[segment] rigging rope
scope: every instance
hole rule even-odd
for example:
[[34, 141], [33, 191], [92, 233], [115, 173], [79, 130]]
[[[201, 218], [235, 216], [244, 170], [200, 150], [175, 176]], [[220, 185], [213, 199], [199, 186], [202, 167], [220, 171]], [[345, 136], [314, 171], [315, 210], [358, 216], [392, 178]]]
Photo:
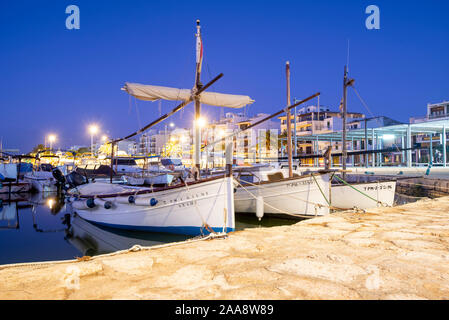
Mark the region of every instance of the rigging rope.
[[[358, 92], [354, 85], [351, 86], [359, 99], [364, 107], [365, 107], [370, 114], [372, 118], [374, 118], [380, 128], [382, 125], [382, 124], [379, 120], [377, 116], [376, 118], [366, 103], [362, 98]], [[394, 145], [398, 152], [402, 152], [401, 151], [398, 147], [397, 144], [394, 144]], [[410, 138], [411, 140], [411, 137]]]
[[390, 205], [388, 205], [380, 201], [375, 199], [351, 185], [341, 178], [336, 175], [333, 176], [338, 180], [342, 182], [346, 185], [360, 193], [365, 196], [379, 204], [386, 207]]

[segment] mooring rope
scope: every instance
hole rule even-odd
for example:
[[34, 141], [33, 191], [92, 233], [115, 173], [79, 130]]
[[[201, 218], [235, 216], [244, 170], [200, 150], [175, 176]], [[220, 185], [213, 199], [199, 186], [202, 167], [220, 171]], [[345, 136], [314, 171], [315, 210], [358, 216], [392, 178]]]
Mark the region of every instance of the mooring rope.
[[[338, 211], [347, 210], [351, 210], [354, 208], [341, 208], [330, 205], [327, 205], [313, 202], [296, 197], [290, 194], [286, 194], [283, 196], [286, 196], [292, 198], [296, 200], [299, 200], [310, 204], [328, 208], [332, 210], [340, 210]], [[262, 186], [263, 185], [258, 185], [244, 180], [240, 180], [250, 185], [254, 186], [264, 189], [267, 189]], [[297, 216], [299, 215], [295, 214], [293, 215]]]
[[379, 204], [382, 204], [380, 205], [388, 207], [389, 205], [384, 203], [381, 201], [375, 199], [363, 192], [351, 185], [347, 182], [341, 178], [336, 175], [333, 176], [338, 180], [342, 182], [346, 185], [360, 193], [365, 196]]
[[[297, 217], [298, 217], [302, 216], [297, 214], [287, 212], [284, 210], [282, 210], [273, 206], [269, 204], [264, 200], [263, 201], [264, 205], [266, 205], [271, 208], [284, 214]], [[236, 180], [239, 185], [249, 194], [255, 199], [257, 200], [257, 196], [255, 195], [241, 184], [238, 180]], [[309, 215], [308, 217], [310, 217]]]

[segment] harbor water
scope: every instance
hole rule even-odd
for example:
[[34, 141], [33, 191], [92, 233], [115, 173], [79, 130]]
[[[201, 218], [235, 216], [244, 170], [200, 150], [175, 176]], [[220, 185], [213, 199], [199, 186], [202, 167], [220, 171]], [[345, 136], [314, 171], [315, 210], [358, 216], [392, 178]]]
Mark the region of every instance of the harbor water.
[[[0, 208], [0, 265], [13, 263], [47, 261], [72, 259], [85, 256], [93, 256], [131, 248], [133, 245], [150, 246], [186, 240], [192, 236], [120, 230], [96, 225], [88, 222], [68, 211], [63, 199], [58, 199], [54, 193], [40, 193], [31, 195], [27, 194], [3, 199]], [[236, 214], [236, 230], [242, 230], [248, 228], [269, 227], [296, 223], [298, 221], [265, 217], [260, 222], [255, 216]]]

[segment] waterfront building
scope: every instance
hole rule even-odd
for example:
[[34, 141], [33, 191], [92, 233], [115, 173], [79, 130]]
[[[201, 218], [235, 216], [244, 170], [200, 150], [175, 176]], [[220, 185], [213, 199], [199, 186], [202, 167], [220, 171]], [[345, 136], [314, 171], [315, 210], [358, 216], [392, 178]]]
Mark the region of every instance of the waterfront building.
[[[234, 156], [237, 164], [264, 162], [277, 159], [278, 155], [278, 146], [279, 122], [268, 120], [264, 122], [238, 134], [233, 137], [234, 141]], [[242, 113], [226, 113], [226, 115], [218, 120], [214, 121], [208, 125], [206, 139], [211, 142], [237, 131], [243, 130], [263, 119], [269, 116], [269, 114], [259, 113], [253, 116], [247, 116]], [[207, 162], [216, 165], [222, 164], [224, 160], [224, 144], [216, 144], [212, 150], [207, 150], [209, 155]]]
[[437, 124], [442, 123], [441, 133], [425, 133], [415, 136], [413, 140], [413, 144], [421, 148], [414, 152], [418, 163], [427, 163], [431, 162], [434, 164], [446, 166], [447, 142], [448, 136], [447, 131], [449, 119], [449, 100], [436, 103], [427, 103], [426, 116], [412, 117], [410, 119], [410, 124], [419, 124], [423, 125], [434, 126]]
[[136, 155], [137, 151], [137, 142], [133, 140], [122, 140], [117, 143], [117, 155], [119, 156]]
[[[339, 131], [342, 131], [343, 125], [343, 120], [340, 111], [331, 111], [329, 107], [321, 106], [309, 105], [296, 110], [296, 122], [294, 111], [291, 115], [291, 126], [294, 133], [296, 127], [296, 138], [293, 132], [293, 154], [296, 155], [316, 154], [323, 153], [330, 144], [327, 142], [311, 139], [298, 139], [298, 137], [310, 137], [315, 135]], [[365, 116], [363, 113], [347, 112], [347, 122], [364, 120]], [[287, 124], [287, 116], [284, 115], [278, 118], [281, 120], [281, 131], [286, 138]], [[342, 149], [341, 141], [330, 141], [333, 150], [337, 151]], [[313, 160], [309, 160], [308, 163], [313, 165]]]

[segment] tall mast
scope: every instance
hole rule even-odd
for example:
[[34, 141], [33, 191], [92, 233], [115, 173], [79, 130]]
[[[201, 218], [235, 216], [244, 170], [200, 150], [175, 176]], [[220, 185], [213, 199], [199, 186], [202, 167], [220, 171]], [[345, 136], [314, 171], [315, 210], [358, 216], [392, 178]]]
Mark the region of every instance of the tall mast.
[[347, 148], [346, 143], [346, 129], [347, 103], [346, 99], [347, 97], [347, 68], [345, 65], [344, 69], [344, 73], [343, 92], [342, 115], [343, 128], [342, 139], [342, 161], [343, 177], [345, 178], [346, 174], [345, 169], [346, 171]]
[[[200, 164], [201, 144], [201, 129], [199, 123], [201, 112], [201, 105], [199, 96], [196, 96], [194, 101], [195, 105], [195, 110], [194, 133], [194, 164], [198, 169], [198, 179], [199, 177]], [[196, 75], [195, 80], [194, 93], [201, 89], [202, 85], [200, 81], [203, 53], [202, 38], [201, 40], [200, 20], [197, 20], [196, 46]]]
[[[292, 139], [291, 132], [292, 134], [291, 125], [291, 114], [290, 109], [287, 109], [286, 115], [287, 117], [287, 146], [288, 160], [289, 174], [289, 178], [293, 178], [292, 165]], [[287, 91], [287, 107], [291, 106], [290, 105], [290, 64], [288, 60], [286, 63], [286, 69]], [[296, 136], [296, 131], [295, 134]]]
[[346, 129], [347, 107], [347, 87], [353, 85], [355, 80], [353, 79], [348, 79], [347, 65], [346, 67], [345, 65], [344, 72], [343, 93], [342, 114], [343, 124], [342, 147], [343, 177], [345, 180], [346, 174], [346, 162], [347, 154], [346, 137], [347, 127]]

